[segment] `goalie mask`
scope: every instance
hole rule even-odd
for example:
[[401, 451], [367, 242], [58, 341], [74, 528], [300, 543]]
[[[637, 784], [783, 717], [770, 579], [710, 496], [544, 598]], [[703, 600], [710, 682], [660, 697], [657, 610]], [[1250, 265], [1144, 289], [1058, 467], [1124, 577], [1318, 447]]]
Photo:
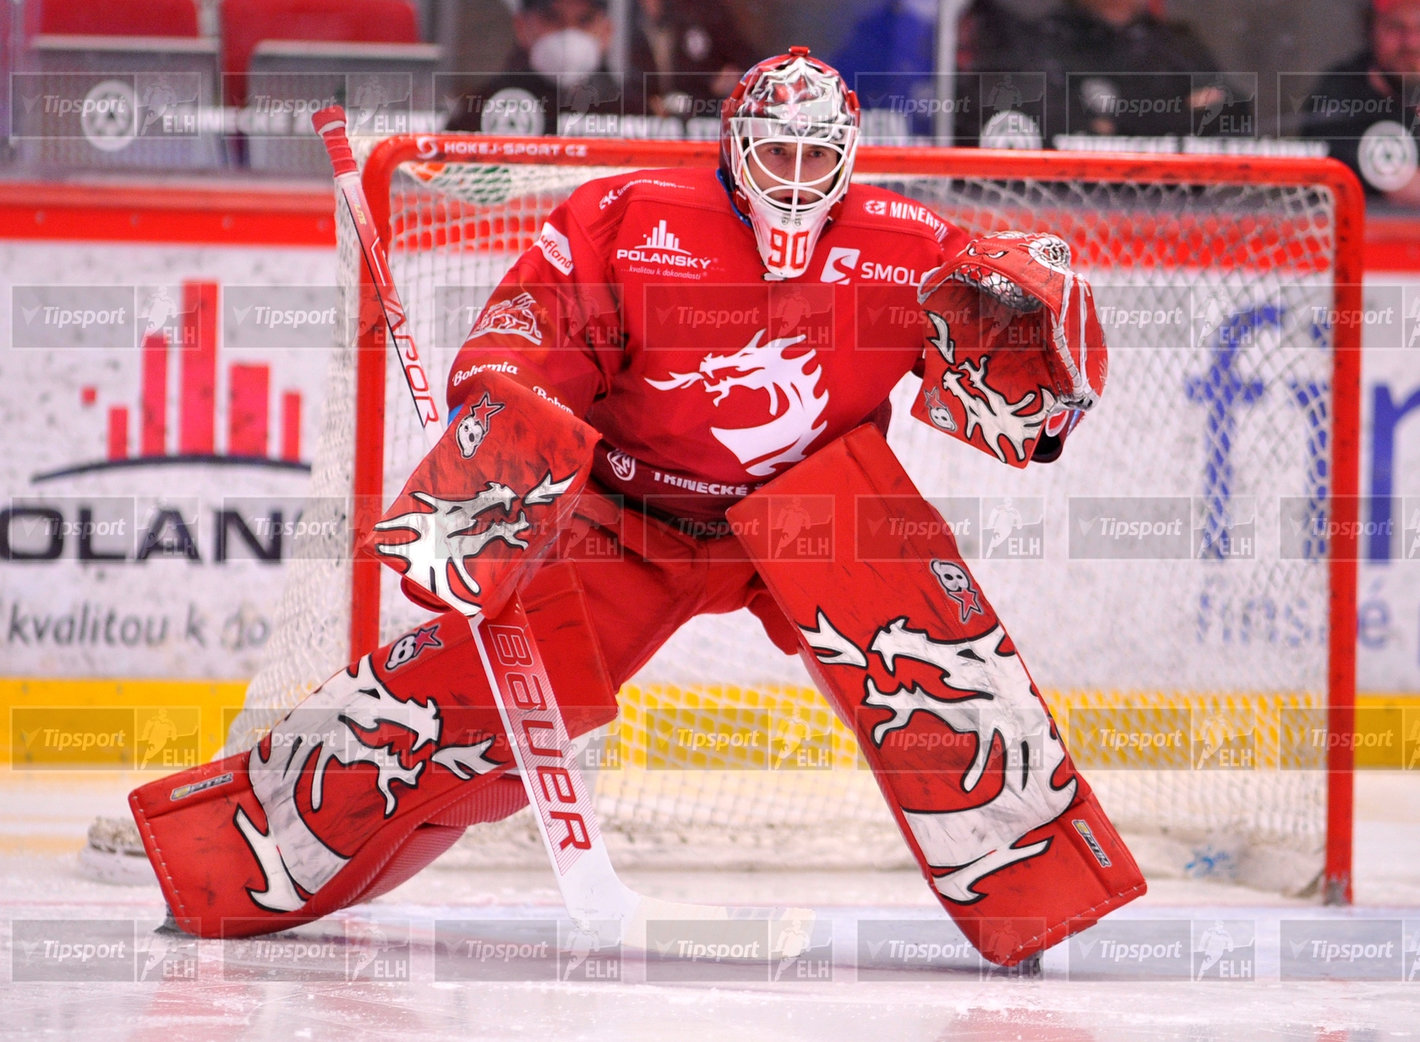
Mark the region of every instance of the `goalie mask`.
[[769, 277], [792, 278], [804, 274], [821, 233], [835, 215], [849, 184], [859, 131], [859, 104], [836, 70], [809, 55], [807, 47], [793, 47], [789, 52], [751, 67], [722, 106], [721, 167], [733, 191], [735, 205], [748, 220]]

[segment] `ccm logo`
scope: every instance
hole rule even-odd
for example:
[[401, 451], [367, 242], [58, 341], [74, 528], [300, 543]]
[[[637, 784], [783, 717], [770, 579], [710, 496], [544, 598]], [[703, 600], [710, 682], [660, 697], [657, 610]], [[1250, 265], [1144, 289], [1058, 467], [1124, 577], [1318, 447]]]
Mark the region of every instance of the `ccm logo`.
[[846, 281], [853, 273], [860, 261], [860, 250], [856, 248], [832, 247], [824, 264], [820, 282], [833, 283]]

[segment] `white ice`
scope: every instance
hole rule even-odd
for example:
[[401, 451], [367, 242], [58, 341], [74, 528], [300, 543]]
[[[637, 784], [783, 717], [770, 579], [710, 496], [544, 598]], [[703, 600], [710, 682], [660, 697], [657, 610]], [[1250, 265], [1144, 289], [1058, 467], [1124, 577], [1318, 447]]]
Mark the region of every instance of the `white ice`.
[[[808, 959], [722, 969], [719, 980], [678, 963], [578, 950], [546, 868], [497, 873], [435, 866], [386, 897], [268, 943], [199, 941], [152, 934], [164, 911], [156, 884], [123, 887], [89, 881], [79, 873], [76, 854], [95, 813], [123, 814], [126, 789], [147, 778], [111, 773], [11, 772], [0, 776], [7, 811], [0, 820], [0, 904], [5, 922], [0, 972], [0, 1033], [28, 1039], [314, 1039], [535, 1040], [775, 1040], [887, 1042], [1241, 1040], [1245, 1042], [1364, 1042], [1420, 1037], [1420, 772], [1358, 774], [1354, 906], [1338, 910], [1214, 884], [1154, 880], [1148, 896], [1109, 918], [1116, 939], [1194, 937], [1191, 966], [1206, 958], [1195, 941], [1215, 923], [1223, 923], [1238, 945], [1223, 955], [1238, 979], [1171, 979], [1155, 965], [1074, 963], [1069, 943], [1047, 952], [1041, 977], [1025, 980], [983, 975], [971, 960], [929, 959], [924, 968], [879, 980], [855, 942], [864, 924], [890, 920], [909, 937], [951, 938], [940, 909], [914, 873], [624, 873], [642, 891], [679, 900], [814, 906], [821, 915]], [[1319, 923], [1338, 924], [1336, 936], [1374, 945], [1401, 938], [1392, 979], [1367, 968], [1362, 979], [1301, 979], [1283, 966], [1289, 939]], [[44, 944], [72, 944], [68, 959], [47, 958]], [[475, 952], [499, 954], [479, 961], [460, 957]]]

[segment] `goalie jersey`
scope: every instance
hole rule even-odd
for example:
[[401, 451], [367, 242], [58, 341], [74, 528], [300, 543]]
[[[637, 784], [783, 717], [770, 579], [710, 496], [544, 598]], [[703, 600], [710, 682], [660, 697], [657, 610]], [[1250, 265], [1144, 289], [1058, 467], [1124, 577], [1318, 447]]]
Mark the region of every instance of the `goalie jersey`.
[[964, 249], [968, 237], [926, 207], [887, 190], [855, 183], [817, 245], [806, 274], [791, 280], [767, 280], [751, 229], [738, 213], [715, 169], [645, 170], [588, 182], [551, 213], [538, 236], [490, 297], [455, 361], [447, 385], [451, 411], [466, 403], [462, 388], [477, 372], [503, 372], [585, 419], [602, 434], [592, 473], [605, 488], [665, 517], [719, 522], [728, 506], [846, 432], [869, 420], [886, 427], [889, 393], [907, 372], [921, 369], [927, 327], [916, 293], [924, 275]]

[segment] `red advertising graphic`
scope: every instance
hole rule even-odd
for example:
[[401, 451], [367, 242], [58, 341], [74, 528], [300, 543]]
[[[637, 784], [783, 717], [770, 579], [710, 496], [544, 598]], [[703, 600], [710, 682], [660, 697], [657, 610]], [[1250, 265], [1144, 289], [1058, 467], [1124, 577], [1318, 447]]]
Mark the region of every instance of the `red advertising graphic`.
[[[234, 362], [220, 369], [220, 285], [214, 281], [188, 280], [183, 282], [180, 307], [161, 286], [147, 302], [147, 329], [141, 341], [141, 373], [138, 405], [108, 404], [105, 415], [105, 458], [33, 476], [39, 481], [118, 466], [171, 463], [238, 463], [309, 470], [309, 464], [301, 461], [302, 394], [299, 390], [281, 389], [273, 400], [272, 370], [268, 363]], [[99, 388], [86, 384], [80, 388], [80, 405], [90, 409], [99, 403]], [[219, 393], [225, 387], [226, 425], [219, 438]], [[175, 366], [176, 386], [169, 384]]]

